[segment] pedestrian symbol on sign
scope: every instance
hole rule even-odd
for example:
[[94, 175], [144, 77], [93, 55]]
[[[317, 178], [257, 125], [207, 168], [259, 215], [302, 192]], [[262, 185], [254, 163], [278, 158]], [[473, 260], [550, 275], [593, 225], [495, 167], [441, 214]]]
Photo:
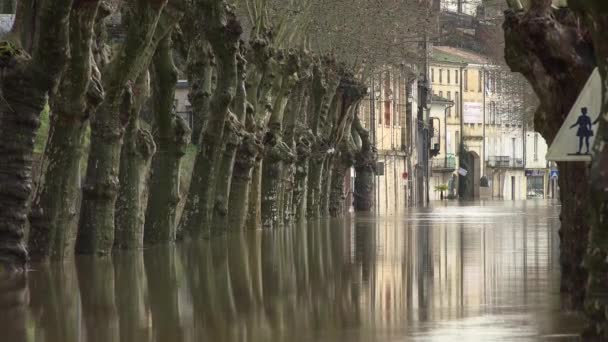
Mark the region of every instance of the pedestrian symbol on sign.
[[589, 154], [589, 140], [594, 134], [593, 129], [593, 125], [597, 124], [599, 120], [599, 116], [592, 124], [590, 117], [586, 114], [588, 113], [587, 107], [581, 107], [581, 114], [574, 125], [570, 126], [571, 129], [578, 126], [578, 129], [576, 135], [579, 139], [578, 152], [575, 154], [581, 154], [582, 149], [583, 145], [583, 140], [585, 141], [586, 149], [585, 154]]
[[602, 100], [602, 81], [598, 68], [595, 68], [579, 95], [555, 137], [546, 155], [546, 159], [550, 161], [583, 162], [591, 162], [591, 148], [593, 147], [595, 135], [594, 132], [595, 125], [599, 122]]

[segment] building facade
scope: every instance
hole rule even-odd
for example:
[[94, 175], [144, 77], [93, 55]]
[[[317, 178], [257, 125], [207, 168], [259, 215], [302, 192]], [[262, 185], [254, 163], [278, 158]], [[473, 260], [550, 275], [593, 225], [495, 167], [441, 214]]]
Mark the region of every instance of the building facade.
[[[431, 111], [431, 121], [441, 128], [440, 151], [431, 159], [432, 175], [430, 182], [433, 188], [449, 186], [448, 194], [453, 196], [454, 180], [462, 166], [466, 171], [471, 179], [466, 186], [474, 188], [465, 192], [461, 182], [459, 194], [462, 198], [502, 199], [511, 200], [546, 197], [550, 188], [550, 173], [545, 157], [547, 147], [542, 137], [526, 125], [523, 100], [520, 96], [524, 88], [516, 80], [510, 79], [508, 73], [493, 65], [484, 57], [469, 51], [450, 47], [437, 46], [433, 50], [429, 71], [434, 99]], [[441, 191], [432, 191], [431, 200], [438, 200], [441, 196]], [[460, 165], [463, 160], [471, 162], [466, 165]], [[471, 178], [471, 171], [476, 175]], [[459, 155], [464, 152], [467, 157]], [[462, 142], [463, 149], [459, 149]]]

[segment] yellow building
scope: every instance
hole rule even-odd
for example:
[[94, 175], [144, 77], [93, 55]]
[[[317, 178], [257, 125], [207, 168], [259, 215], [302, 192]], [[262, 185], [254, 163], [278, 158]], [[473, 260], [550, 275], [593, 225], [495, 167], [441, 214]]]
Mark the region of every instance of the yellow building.
[[[511, 74], [494, 65], [485, 57], [472, 52], [452, 47], [435, 46], [429, 66], [429, 73], [434, 100], [431, 109], [431, 119], [435, 131], [439, 137], [439, 152], [431, 161], [432, 169], [431, 188], [441, 184], [448, 184], [459, 167], [459, 146], [461, 138], [468, 155], [475, 155], [475, 166], [467, 170], [474, 173], [472, 197], [514, 199], [525, 199], [530, 196], [530, 184], [541, 182], [531, 178], [538, 177], [538, 163], [533, 167], [526, 167], [526, 144], [534, 147], [525, 138], [529, 129], [524, 124], [522, 100], [514, 81]], [[430, 200], [439, 199], [439, 193], [433, 192]], [[488, 187], [480, 187], [483, 177], [487, 182]], [[451, 103], [454, 107], [442, 110]], [[546, 163], [543, 154], [541, 164]]]

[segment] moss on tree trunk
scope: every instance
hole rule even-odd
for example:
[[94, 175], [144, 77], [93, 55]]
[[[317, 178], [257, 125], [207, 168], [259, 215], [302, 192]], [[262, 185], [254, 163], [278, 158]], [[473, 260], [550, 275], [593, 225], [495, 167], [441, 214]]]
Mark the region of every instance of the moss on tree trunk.
[[165, 5], [167, 0], [154, 2], [138, 2], [126, 11], [123, 18], [127, 24], [127, 32], [125, 41], [118, 49], [113, 60], [104, 69], [102, 78], [106, 96], [91, 123], [91, 146], [88, 162], [86, 179], [83, 191], [83, 199], [76, 243], [76, 253], [109, 254], [114, 243], [115, 206], [119, 188], [119, 172], [121, 149], [125, 128], [129, 121], [127, 117], [120, 113], [128, 113], [129, 101], [125, 101], [125, 93], [131, 91], [138, 76], [147, 68], [158, 43], [181, 17], [181, 10]]
[[210, 113], [202, 134], [200, 147], [196, 159], [187, 200], [180, 223], [181, 229], [185, 235], [201, 236], [209, 226], [213, 207], [216, 178], [216, 169], [219, 164], [222, 150], [224, 146], [224, 129], [225, 123], [230, 113], [229, 107], [236, 93], [237, 75], [237, 57], [240, 37], [242, 29], [233, 12], [220, 0], [201, 0], [197, 5], [197, 9], [207, 21], [205, 28], [205, 34], [212, 48], [216, 58], [218, 79], [216, 88], [210, 103]]
[[[27, 203], [30, 198], [32, 185], [32, 157], [36, 132], [39, 125], [39, 116], [45, 106], [48, 92], [54, 89], [66, 64], [68, 52], [68, 22], [72, 1], [63, 0], [59, 1], [42, 1], [36, 9], [20, 6], [18, 10], [32, 13], [17, 13], [17, 16], [35, 15], [37, 19], [37, 26], [25, 27], [23, 22], [16, 22], [13, 32], [26, 32], [35, 37], [32, 47], [31, 58], [27, 57], [25, 53], [15, 41], [0, 41], [0, 67], [2, 74], [0, 81], [0, 155], [2, 159], [0, 163], [0, 275], [8, 270], [23, 271], [28, 258], [23, 239], [25, 226], [27, 219]], [[15, 39], [9, 34], [9, 39]]]
[[170, 36], [168, 35], [159, 45], [153, 59], [152, 72], [153, 105], [154, 117], [154, 139], [158, 150], [153, 157], [149, 183], [149, 192], [145, 218], [144, 241], [147, 244], [166, 243], [175, 241], [176, 235], [177, 206], [180, 199], [179, 193], [181, 160], [185, 153], [191, 133], [186, 122], [180, 117], [174, 113], [173, 104], [177, 79], [177, 71], [173, 62]]
[[123, 249], [134, 249], [143, 247], [144, 232], [143, 228], [145, 211], [144, 192], [150, 161], [156, 149], [152, 136], [147, 130], [140, 128], [139, 113], [143, 104], [149, 95], [149, 74], [145, 70], [138, 80], [134, 90], [133, 100], [128, 112], [129, 121], [127, 125], [121, 152], [119, 178], [120, 186], [116, 206], [115, 239], [114, 243], [115, 247]]

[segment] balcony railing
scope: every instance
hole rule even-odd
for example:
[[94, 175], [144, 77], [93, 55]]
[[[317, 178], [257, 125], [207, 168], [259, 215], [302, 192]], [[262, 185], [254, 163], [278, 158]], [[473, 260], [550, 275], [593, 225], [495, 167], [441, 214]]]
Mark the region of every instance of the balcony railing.
[[440, 170], [451, 171], [455, 170], [456, 166], [456, 160], [453, 158], [435, 158], [431, 160], [431, 164], [432, 170]]
[[508, 156], [490, 156], [487, 162], [488, 166], [494, 168], [523, 168], [524, 166], [523, 158], [515, 158]]

